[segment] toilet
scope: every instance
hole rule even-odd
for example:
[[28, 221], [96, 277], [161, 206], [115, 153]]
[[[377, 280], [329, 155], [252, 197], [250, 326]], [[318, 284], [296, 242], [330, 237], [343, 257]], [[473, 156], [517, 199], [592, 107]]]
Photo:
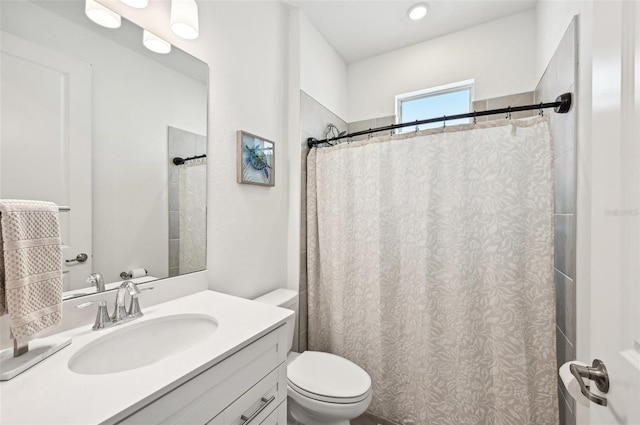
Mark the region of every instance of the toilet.
[[[349, 425], [351, 419], [358, 417], [366, 411], [372, 399], [371, 379], [367, 372], [353, 362], [334, 354], [314, 351], [307, 351], [300, 353], [289, 351], [287, 362], [288, 425]], [[256, 301], [292, 310], [297, 313], [298, 292], [287, 289], [278, 289], [255, 299]], [[290, 348], [293, 341], [293, 328], [289, 340]]]

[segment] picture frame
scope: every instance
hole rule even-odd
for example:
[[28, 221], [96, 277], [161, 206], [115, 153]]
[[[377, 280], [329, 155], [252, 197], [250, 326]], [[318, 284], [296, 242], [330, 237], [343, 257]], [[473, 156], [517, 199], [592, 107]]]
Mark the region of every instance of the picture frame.
[[238, 129], [237, 134], [237, 179], [238, 183], [264, 186], [271, 187], [275, 186], [275, 143], [269, 140], [253, 134]]

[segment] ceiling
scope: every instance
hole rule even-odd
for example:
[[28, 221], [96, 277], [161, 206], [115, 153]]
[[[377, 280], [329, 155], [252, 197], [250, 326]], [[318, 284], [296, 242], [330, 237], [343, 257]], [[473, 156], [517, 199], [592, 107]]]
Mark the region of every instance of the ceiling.
[[485, 23], [536, 8], [537, 0], [505, 0], [495, 1], [473, 0], [452, 0], [426, 1], [430, 11], [422, 21], [410, 21], [407, 16], [408, 8], [421, 0], [404, 1], [400, 0], [289, 0], [284, 3], [300, 8], [312, 23], [345, 62], [350, 63]]
[[[283, 0], [286, 4], [301, 9], [314, 26], [347, 64], [448, 34], [535, 8], [538, 0], [426, 0], [430, 10], [425, 18], [419, 21], [408, 20], [407, 13], [410, 6], [423, 0]], [[66, 1], [30, 0], [35, 3], [47, 8], [95, 31], [110, 31], [99, 28], [84, 17], [83, 0]], [[122, 30], [115, 37], [140, 39], [140, 34], [131, 35]], [[149, 52], [143, 52], [151, 55], [159, 56]], [[198, 0], [202, 1], [220, 1], [218, 0]], [[130, 41], [120, 40], [125, 44]], [[158, 2], [167, 0], [152, 0]]]

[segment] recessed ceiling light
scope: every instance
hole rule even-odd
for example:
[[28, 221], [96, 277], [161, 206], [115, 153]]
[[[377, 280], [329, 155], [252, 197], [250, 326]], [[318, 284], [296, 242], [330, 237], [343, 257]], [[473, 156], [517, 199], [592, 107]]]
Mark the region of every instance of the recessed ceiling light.
[[425, 17], [428, 11], [428, 7], [426, 3], [420, 3], [413, 5], [408, 11], [408, 15], [411, 20], [419, 20]]

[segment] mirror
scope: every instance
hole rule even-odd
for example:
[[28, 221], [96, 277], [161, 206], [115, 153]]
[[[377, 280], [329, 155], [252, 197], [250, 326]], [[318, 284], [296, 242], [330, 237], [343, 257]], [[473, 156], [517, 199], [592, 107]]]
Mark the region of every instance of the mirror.
[[0, 198], [37, 199], [51, 201], [61, 206], [60, 221], [65, 260], [64, 271], [65, 299], [97, 291], [86, 281], [91, 273], [102, 273], [108, 290], [131, 277], [137, 283], [205, 269], [206, 240], [206, 173], [208, 65], [172, 46], [170, 54], [155, 54], [142, 46], [143, 29], [124, 19], [119, 29], [107, 29], [96, 25], [84, 15], [84, 1], [24, 1], [0, 2], [2, 40], [1, 77]]

